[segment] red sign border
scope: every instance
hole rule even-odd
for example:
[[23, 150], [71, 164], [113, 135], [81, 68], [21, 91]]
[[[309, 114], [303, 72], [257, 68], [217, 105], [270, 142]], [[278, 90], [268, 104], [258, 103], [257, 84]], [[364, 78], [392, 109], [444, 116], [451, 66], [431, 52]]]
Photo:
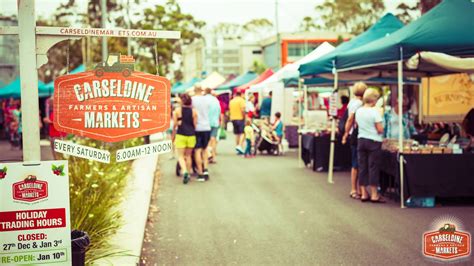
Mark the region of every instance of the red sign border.
[[[87, 131], [80, 129], [73, 128], [61, 125], [59, 119], [58, 110], [54, 109], [55, 113], [54, 118], [54, 124], [57, 130], [79, 136], [112, 143], [153, 134], [155, 133], [164, 132], [169, 128], [170, 121], [170, 117], [166, 116], [167, 118], [162, 125], [151, 128], [136, 131], [116, 136], [108, 136], [101, 134]], [[60, 84], [63, 82], [69, 81], [73, 79], [80, 79], [96, 75], [91, 71], [90, 71], [80, 73], [60, 76], [55, 81], [54, 105], [59, 107], [61, 99], [59, 89], [60, 91]], [[155, 82], [159, 82], [165, 85], [165, 95], [171, 95], [171, 82], [166, 78], [161, 76], [149, 74], [147, 73], [134, 71], [133, 73], [136, 77], [148, 80], [152, 80]], [[166, 112], [171, 114], [171, 102], [167, 100], [165, 108]], [[75, 77], [66, 80], [65, 77], [74, 75]], [[135, 135], [131, 137], [126, 136]], [[138, 136], [137, 133], [141, 133]], [[152, 75], [154, 79], [151, 78]]]
[[472, 252], [471, 234], [469, 232], [457, 231], [457, 230], [453, 233], [456, 233], [465, 237], [468, 239], [467, 243], [468, 247], [468, 251], [467, 254], [458, 254], [447, 258], [444, 256], [433, 254], [427, 253], [426, 250], [427, 246], [426, 245], [426, 239], [429, 235], [440, 234], [440, 232], [439, 231], [435, 231], [427, 232], [423, 234], [423, 242], [422, 240], [423, 248], [423, 255], [430, 258], [440, 259], [443, 261], [449, 261], [457, 259], [459, 259], [470, 256]]

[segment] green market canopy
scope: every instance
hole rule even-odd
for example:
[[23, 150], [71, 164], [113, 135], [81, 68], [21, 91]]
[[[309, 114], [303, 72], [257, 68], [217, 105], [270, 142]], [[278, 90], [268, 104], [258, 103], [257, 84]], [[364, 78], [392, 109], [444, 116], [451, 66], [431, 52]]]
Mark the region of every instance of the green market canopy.
[[[467, 57], [474, 57], [474, 1], [468, 0], [445, 0], [424, 15], [391, 35], [339, 55], [336, 64], [336, 70], [366, 75], [379, 76], [383, 75], [390, 76], [398, 75], [396, 61], [408, 59], [420, 52], [425, 51], [443, 53], [454, 56]], [[419, 76], [430, 76], [441, 75], [456, 72], [433, 64], [420, 64], [417, 69], [404, 70], [404, 75]]]
[[226, 90], [232, 90], [236, 87], [243, 85], [253, 80], [258, 76], [256, 73], [249, 71], [245, 73], [226, 83], [216, 88], [215, 90], [219, 91]]
[[175, 87], [171, 90], [171, 94], [180, 94], [185, 93], [187, 89], [191, 88], [196, 83], [200, 81], [201, 81], [201, 79], [194, 77], [196, 78], [193, 78], [189, 81], [182, 84], [176, 87]]
[[403, 27], [403, 23], [391, 13], [387, 13], [376, 23], [363, 33], [347, 42], [342, 43], [333, 51], [313, 61], [300, 65], [299, 69], [300, 73], [300, 76], [312, 76], [324, 73], [332, 73], [333, 67], [333, 62], [337, 60], [338, 54], [352, 50], [386, 36], [398, 30]]
[[[40, 92], [43, 92], [49, 94], [47, 95], [52, 95], [54, 91], [54, 80], [50, 82], [39, 87]], [[83, 72], [86, 70], [84, 65], [82, 64], [76, 68], [68, 73], [69, 74], [75, 74]]]
[[[7, 85], [0, 89], [0, 98], [14, 98], [18, 99], [21, 98], [21, 86], [20, 77], [16, 77], [16, 79]], [[41, 81], [38, 81], [38, 91], [39, 97], [47, 97], [51, 95], [46, 91], [44, 91], [40, 89], [46, 85]]]

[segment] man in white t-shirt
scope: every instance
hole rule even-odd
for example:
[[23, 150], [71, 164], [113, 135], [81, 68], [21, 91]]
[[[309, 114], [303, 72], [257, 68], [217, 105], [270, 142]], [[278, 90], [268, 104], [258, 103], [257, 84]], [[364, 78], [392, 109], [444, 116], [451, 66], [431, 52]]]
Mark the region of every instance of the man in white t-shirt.
[[356, 199], [360, 199], [361, 192], [358, 186], [358, 165], [357, 142], [357, 129], [355, 133], [354, 131], [355, 112], [363, 105], [362, 98], [367, 87], [365, 83], [359, 82], [352, 87], [352, 89], [355, 96], [349, 103], [348, 106], [348, 117], [345, 126], [345, 132], [342, 139], [342, 144], [346, 143], [348, 138], [350, 139], [351, 151], [351, 167], [351, 186], [350, 197]]
[[198, 181], [206, 181], [209, 179], [208, 166], [208, 154], [207, 149], [209, 142], [211, 134], [211, 126], [209, 116], [209, 111], [211, 107], [212, 103], [212, 99], [203, 95], [203, 90], [200, 84], [195, 84], [195, 96], [192, 97], [192, 106], [197, 112], [197, 122], [195, 130], [196, 136], [196, 144], [194, 148], [195, 152], [194, 153], [197, 167], [198, 175]]

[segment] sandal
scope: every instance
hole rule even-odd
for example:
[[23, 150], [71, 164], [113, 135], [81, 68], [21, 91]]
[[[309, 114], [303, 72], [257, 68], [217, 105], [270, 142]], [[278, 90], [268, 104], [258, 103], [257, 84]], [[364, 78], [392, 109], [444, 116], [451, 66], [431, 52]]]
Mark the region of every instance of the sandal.
[[370, 202], [375, 203], [386, 203], [386, 202], [380, 195], [379, 198], [375, 200], [371, 199], [370, 198]]
[[369, 197], [365, 198], [361, 198], [363, 197], [360, 198], [361, 202], [367, 202], [371, 199]]
[[350, 195], [351, 198], [354, 199], [361, 199], [361, 195], [356, 192], [351, 192]]

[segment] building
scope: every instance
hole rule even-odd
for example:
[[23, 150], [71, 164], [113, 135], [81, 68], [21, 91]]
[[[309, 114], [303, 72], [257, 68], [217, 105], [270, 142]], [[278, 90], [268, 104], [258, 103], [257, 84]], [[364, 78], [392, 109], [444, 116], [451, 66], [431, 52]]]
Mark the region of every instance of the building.
[[204, 73], [212, 73], [214, 70], [224, 76], [227, 76], [232, 74], [237, 75], [249, 70], [252, 66], [255, 60], [259, 61], [263, 61], [261, 46], [255, 42], [243, 42], [235, 38], [231, 39], [218, 36], [211, 32], [205, 34], [203, 39], [197, 40], [183, 48], [182, 57], [183, 68], [182, 69], [184, 81], [190, 80], [194, 77], [202, 77]]
[[350, 34], [331, 32], [333, 31], [316, 31], [314, 32], [281, 33], [280, 34], [280, 55], [278, 56], [277, 36], [275, 35], [260, 41], [260, 46], [262, 47], [263, 61], [265, 65], [275, 70], [289, 63], [292, 63], [308, 54], [322, 43], [326, 41], [334, 45], [339, 42], [344, 40], [348, 40], [351, 36]]
[[184, 81], [190, 80], [194, 77], [202, 77], [202, 73], [209, 73], [216, 71], [225, 76], [232, 74], [239, 75], [251, 69], [255, 61], [259, 61], [266, 66], [275, 70], [286, 64], [291, 63], [303, 57], [308, 54], [322, 43], [326, 41], [333, 44], [349, 39], [352, 35], [325, 31], [319, 31], [315, 32], [280, 33], [281, 53], [278, 57], [277, 36], [272, 36], [257, 42], [248, 41], [244, 42], [238, 39], [234, 39], [218, 37], [212, 33], [205, 34], [204, 39], [198, 40], [183, 48], [182, 56], [183, 68], [182, 70]]
[[[2, 84], [6, 85], [16, 78], [19, 73], [18, 72], [19, 57], [18, 38], [16, 35], [4, 35], [0, 37], [0, 85]], [[17, 26], [17, 19], [9, 17], [4, 17], [0, 16], [0, 26]]]

